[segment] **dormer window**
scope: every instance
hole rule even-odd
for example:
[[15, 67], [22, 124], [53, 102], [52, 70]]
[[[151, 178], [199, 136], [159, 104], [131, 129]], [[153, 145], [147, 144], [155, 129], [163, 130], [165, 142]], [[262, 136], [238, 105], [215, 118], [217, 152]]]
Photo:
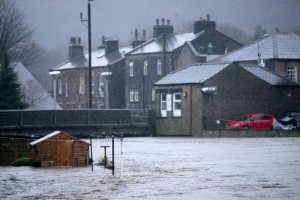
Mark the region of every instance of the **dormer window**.
[[213, 54], [213, 46], [210, 42], [207, 47], [207, 50], [208, 54]]

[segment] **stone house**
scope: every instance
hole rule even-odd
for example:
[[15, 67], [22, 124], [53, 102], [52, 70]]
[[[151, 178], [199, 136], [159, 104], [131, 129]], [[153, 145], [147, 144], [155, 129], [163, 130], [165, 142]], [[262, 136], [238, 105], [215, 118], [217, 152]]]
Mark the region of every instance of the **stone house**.
[[291, 32], [290, 34], [276, 34], [269, 36], [263, 38], [253, 43], [213, 60], [213, 62], [230, 62], [237, 61], [245, 63], [250, 63], [254, 64], [258, 63], [262, 66], [267, 68], [281, 75], [299, 83], [300, 83], [300, 36]]
[[155, 83], [156, 97], [155, 95], [156, 127], [156, 133], [159, 135], [201, 136], [202, 130], [224, 129], [224, 121], [239, 118], [248, 113], [259, 113], [282, 114], [288, 111], [300, 112], [300, 85], [265, 68], [260, 67], [256, 65], [244, 64], [234, 62], [232, 63], [216, 63], [194, 64], [171, 73]]
[[153, 87], [154, 83], [171, 72], [192, 63], [201, 63], [239, 48], [243, 46], [241, 44], [228, 37], [216, 30], [216, 22], [210, 20], [210, 16], [208, 15], [207, 19], [201, 19], [194, 22], [194, 31], [190, 33], [174, 34], [174, 29], [169, 20], [165, 21], [163, 18], [160, 25], [158, 18], [153, 28], [153, 38], [136, 47], [125, 55], [126, 59], [125, 72], [125, 107], [129, 109], [149, 109], [154, 108], [155, 104], [154, 100], [155, 94]]
[[[102, 43], [103, 45], [96, 50], [92, 52], [92, 79], [91, 83], [92, 87], [92, 108], [96, 109], [119, 108], [124, 108], [125, 101], [124, 96], [124, 87], [122, 87], [124, 82], [124, 69], [125, 63], [124, 54], [133, 48], [127, 47], [119, 48], [118, 40], [102, 37]], [[73, 37], [72, 36], [69, 48], [69, 60], [51, 70], [60, 71], [60, 74], [55, 77], [57, 97], [57, 101], [63, 109], [75, 109], [88, 108], [89, 94], [89, 81], [88, 74], [89, 76], [88, 63], [88, 53], [83, 51], [83, 45], [81, 45], [81, 40]]]

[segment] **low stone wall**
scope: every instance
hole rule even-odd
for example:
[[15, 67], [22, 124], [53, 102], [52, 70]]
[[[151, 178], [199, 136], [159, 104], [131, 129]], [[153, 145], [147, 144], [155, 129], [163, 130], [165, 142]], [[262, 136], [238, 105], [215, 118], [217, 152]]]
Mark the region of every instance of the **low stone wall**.
[[29, 143], [33, 141], [33, 140], [22, 138], [16, 138], [4, 137], [0, 137], [0, 166], [4, 166], [11, 165], [12, 162], [17, 159], [30, 156]]
[[259, 130], [261, 131], [255, 130], [242, 131], [240, 130], [204, 130], [193, 136], [196, 137], [206, 137], [210, 138], [217, 137], [300, 137], [300, 130], [264, 130]]

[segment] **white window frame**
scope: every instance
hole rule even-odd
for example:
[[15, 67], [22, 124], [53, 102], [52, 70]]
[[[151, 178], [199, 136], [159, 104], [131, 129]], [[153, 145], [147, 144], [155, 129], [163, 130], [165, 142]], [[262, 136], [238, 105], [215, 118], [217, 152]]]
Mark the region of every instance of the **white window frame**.
[[148, 60], [144, 60], [144, 68], [143, 66], [144, 72], [144, 76], [147, 76], [148, 74]]
[[130, 77], [133, 77], [134, 75], [134, 63], [135, 62], [131, 61], [129, 63], [129, 73]]
[[155, 101], [155, 89], [152, 89], [152, 101]]
[[165, 93], [161, 93], [160, 98], [161, 105], [160, 106], [161, 113], [161, 117], [167, 117], [167, 94]]
[[162, 75], [162, 60], [161, 59], [157, 59], [157, 75]]
[[287, 69], [287, 78], [296, 82], [297, 82], [297, 66], [288, 66]]
[[57, 94], [60, 95], [62, 94], [62, 79], [63, 78], [59, 77], [57, 79], [57, 87], [58, 91], [57, 89]]
[[92, 88], [91, 91], [92, 89], [91, 93], [94, 94], [95, 93], [94, 90], [95, 86], [94, 79], [94, 73], [92, 70], [92, 78], [91, 76], [92, 79], [91, 80]]
[[68, 83], [69, 82], [65, 81], [65, 97], [68, 97]]
[[84, 92], [84, 78], [85, 77], [81, 76], [79, 78], [79, 94], [84, 94], [85, 90]]
[[134, 99], [135, 101], [139, 101], [139, 92], [140, 91], [136, 90], [134, 92]]
[[132, 89], [130, 89], [130, 102], [134, 102], [134, 90]]
[[[173, 116], [176, 117], [181, 117], [181, 104], [182, 94], [180, 93], [173, 93]], [[180, 98], [177, 97], [179, 96]], [[178, 106], [179, 104], [179, 108]]]

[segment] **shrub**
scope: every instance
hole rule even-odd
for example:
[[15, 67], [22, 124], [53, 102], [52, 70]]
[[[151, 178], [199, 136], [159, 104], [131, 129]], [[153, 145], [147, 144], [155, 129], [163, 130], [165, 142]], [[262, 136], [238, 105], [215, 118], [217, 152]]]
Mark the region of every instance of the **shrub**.
[[18, 159], [14, 161], [10, 164], [12, 164], [12, 166], [17, 166], [15, 167], [22, 166], [31, 166], [31, 162], [30, 158], [22, 158]]

